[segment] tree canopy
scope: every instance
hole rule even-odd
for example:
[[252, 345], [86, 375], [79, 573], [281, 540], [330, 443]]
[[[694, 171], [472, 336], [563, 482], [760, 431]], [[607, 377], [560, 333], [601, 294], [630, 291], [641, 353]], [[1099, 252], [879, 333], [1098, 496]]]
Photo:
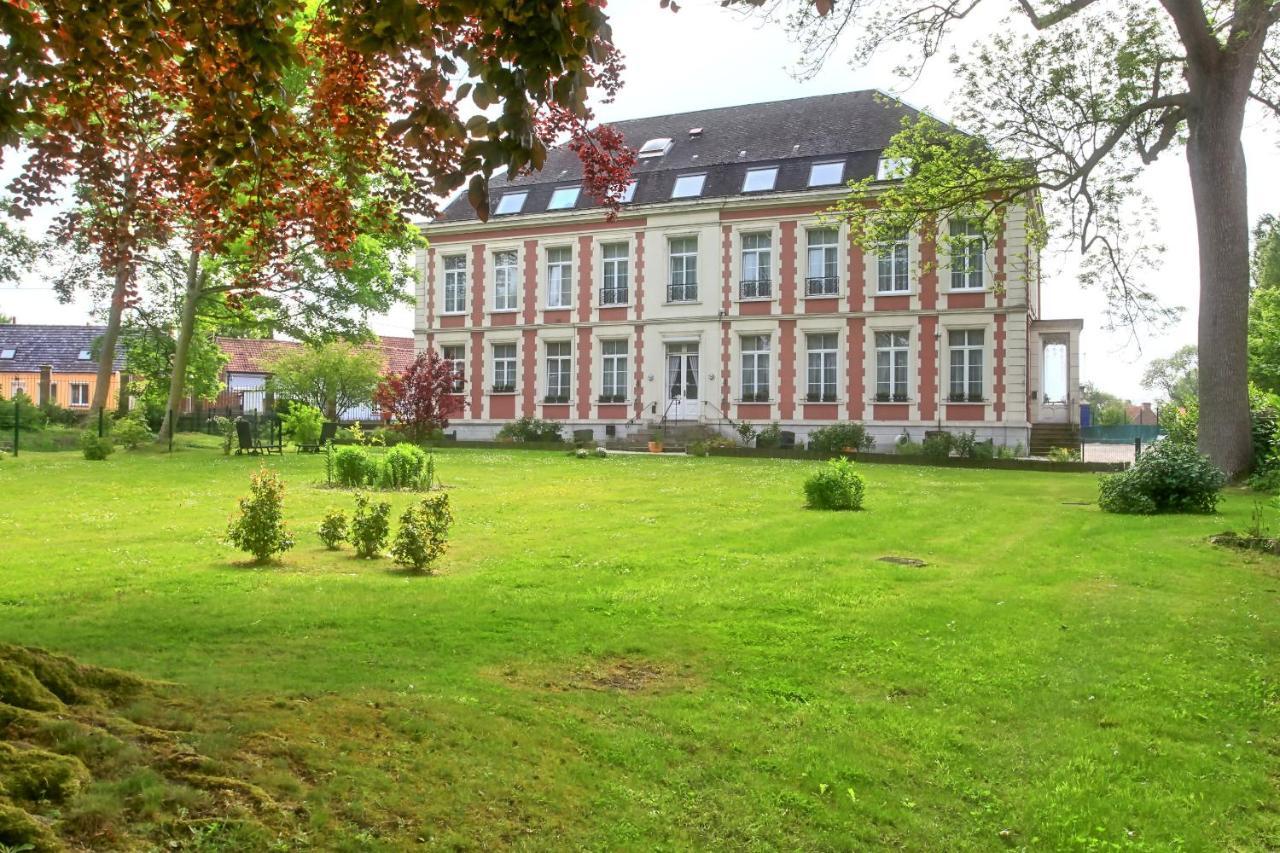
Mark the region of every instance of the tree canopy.
[[384, 357], [372, 345], [359, 345], [344, 341], [334, 341], [316, 346], [282, 347], [267, 360], [266, 367], [272, 374], [268, 387], [280, 398], [299, 401], [318, 408], [331, 418], [348, 409], [371, 402], [384, 366]]

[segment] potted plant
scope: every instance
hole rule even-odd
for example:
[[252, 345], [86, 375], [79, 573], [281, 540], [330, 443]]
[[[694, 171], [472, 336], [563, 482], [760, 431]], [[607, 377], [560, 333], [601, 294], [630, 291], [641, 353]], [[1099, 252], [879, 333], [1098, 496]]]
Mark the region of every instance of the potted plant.
[[664, 437], [662, 429], [656, 429], [651, 434], [648, 444], [648, 450], [652, 453], [662, 453]]

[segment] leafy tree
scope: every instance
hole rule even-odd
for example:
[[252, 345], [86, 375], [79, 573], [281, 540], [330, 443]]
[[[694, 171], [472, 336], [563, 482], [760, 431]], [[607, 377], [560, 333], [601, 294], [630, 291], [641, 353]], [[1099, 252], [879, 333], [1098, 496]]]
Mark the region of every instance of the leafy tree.
[[1126, 401], [1117, 396], [1101, 390], [1092, 383], [1086, 383], [1083, 387], [1083, 400], [1092, 407], [1094, 423], [1103, 426], [1125, 425], [1129, 423]]
[[456, 377], [451, 363], [446, 361], [432, 348], [418, 355], [414, 362], [401, 374], [388, 374], [379, 384], [374, 399], [379, 406], [393, 417], [395, 428], [402, 430], [412, 441], [420, 441], [447, 427], [450, 417], [457, 413], [461, 404], [453, 388]]
[[338, 413], [355, 406], [370, 403], [384, 366], [383, 358], [377, 350], [368, 346], [360, 346], [344, 341], [335, 341], [326, 344], [280, 349], [268, 359], [265, 366], [273, 374], [268, 387], [279, 397], [299, 401], [320, 409], [331, 419], [336, 419]]
[[1254, 231], [1255, 245], [1253, 265], [1253, 289], [1250, 300], [1249, 325], [1249, 377], [1258, 387], [1273, 393], [1280, 392], [1280, 219], [1269, 215], [1261, 218]]
[[[1280, 4], [1272, 0], [1164, 0], [1160, 3], [1129, 3], [1118, 0], [1017, 0], [1014, 19], [952, 63], [961, 89], [957, 123], [974, 135], [963, 135], [925, 117], [909, 122], [885, 153], [902, 185], [877, 187], [875, 210], [865, 205], [871, 181], [857, 183], [842, 210], [859, 240], [879, 241], [887, 229], [938, 221], [951, 215], [977, 216], [992, 234], [1013, 203], [1026, 203], [1033, 213], [1046, 193], [1048, 223], [1077, 242], [1085, 255], [1085, 280], [1104, 285], [1122, 319], [1131, 322], [1168, 319], [1138, 276], [1156, 251], [1145, 239], [1135, 179], [1143, 167], [1174, 147], [1186, 147], [1200, 254], [1199, 337], [1199, 394], [1206, 429], [1200, 431], [1200, 449], [1232, 475], [1248, 469], [1251, 455], [1246, 369], [1249, 258], [1245, 159], [1241, 141], [1246, 105], [1252, 102], [1273, 119], [1280, 116]], [[913, 50], [910, 73], [952, 45], [953, 26], [994, 4], [893, 0], [730, 0], [730, 5], [756, 8], [784, 20], [797, 32], [807, 71], [814, 74], [843, 39], [852, 40], [854, 60], [867, 61], [878, 49]]]
[[1191, 402], [1198, 399], [1198, 384], [1197, 348], [1191, 345], [1187, 345], [1180, 348], [1167, 358], [1158, 358], [1152, 359], [1141, 380], [1143, 386], [1159, 392], [1175, 406], [1185, 407]]

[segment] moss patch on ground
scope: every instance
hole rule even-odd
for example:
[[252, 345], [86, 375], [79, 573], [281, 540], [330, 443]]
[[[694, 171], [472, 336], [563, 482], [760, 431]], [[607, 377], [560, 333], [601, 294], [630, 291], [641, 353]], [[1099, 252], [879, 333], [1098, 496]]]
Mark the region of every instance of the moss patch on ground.
[[232, 768], [197, 751], [191, 744], [198, 736], [191, 731], [152, 724], [152, 717], [166, 719], [167, 686], [114, 670], [82, 665], [71, 658], [28, 647], [0, 644], [0, 846], [37, 851], [61, 850], [66, 848], [115, 849], [177, 845], [193, 849], [267, 845], [285, 830], [293, 815], [260, 788], [237, 777]]

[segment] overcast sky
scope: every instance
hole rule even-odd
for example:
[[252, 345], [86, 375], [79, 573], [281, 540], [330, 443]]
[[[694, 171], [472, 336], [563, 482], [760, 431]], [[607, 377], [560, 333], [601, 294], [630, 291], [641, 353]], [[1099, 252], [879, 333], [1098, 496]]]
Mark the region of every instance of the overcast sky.
[[[892, 56], [865, 68], [852, 68], [837, 55], [816, 78], [801, 82], [790, 73], [799, 53], [780, 28], [745, 20], [720, 8], [717, 0], [686, 0], [677, 15], [659, 9], [657, 0], [615, 0], [609, 6], [615, 41], [626, 56], [625, 87], [615, 103], [598, 107], [599, 118], [607, 121], [730, 105], [872, 88], [883, 89], [946, 120], [952, 114], [951, 74], [941, 60], [912, 85], [906, 87], [892, 72]], [[1147, 361], [1195, 340], [1197, 276], [1196, 238], [1185, 159], [1178, 155], [1163, 158], [1146, 172], [1143, 187], [1152, 200], [1166, 254], [1154, 288], [1168, 304], [1187, 308], [1180, 323], [1160, 333], [1144, 332], [1136, 345], [1128, 330], [1106, 331], [1101, 294], [1083, 289], [1076, 278], [1075, 258], [1068, 246], [1050, 246], [1045, 256], [1044, 315], [1050, 318], [1081, 317], [1086, 321], [1082, 344], [1082, 377], [1106, 390], [1137, 400], [1151, 399], [1138, 380]], [[1275, 131], [1255, 115], [1246, 129], [1245, 143], [1249, 166], [1250, 222], [1263, 213], [1280, 213], [1280, 152]], [[83, 301], [67, 306], [58, 304], [47, 284], [32, 276], [18, 288], [0, 288], [0, 313], [14, 314], [23, 323], [78, 323], [88, 321], [93, 306]], [[412, 309], [404, 308], [374, 321], [379, 333], [408, 336], [412, 329]], [[958, 35], [966, 41], [1002, 25], [994, 16], [972, 23]]]

